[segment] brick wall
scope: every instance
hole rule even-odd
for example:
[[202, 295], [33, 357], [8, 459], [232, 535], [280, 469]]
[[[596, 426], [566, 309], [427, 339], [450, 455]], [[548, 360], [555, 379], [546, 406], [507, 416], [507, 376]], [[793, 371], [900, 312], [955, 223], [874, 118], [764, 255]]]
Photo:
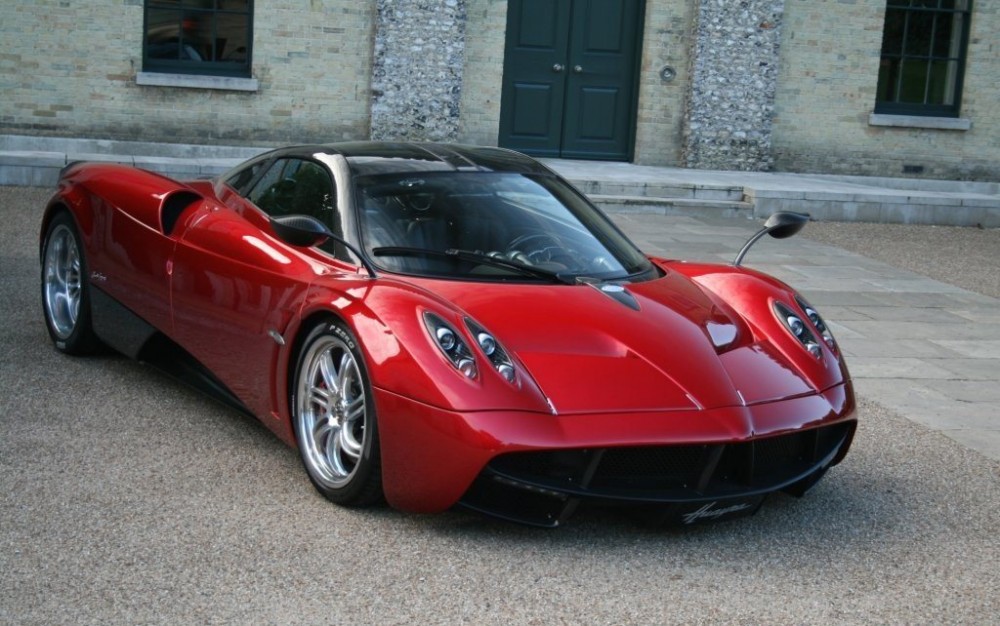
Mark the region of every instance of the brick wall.
[[0, 133], [54, 135], [198, 143], [268, 144], [366, 138], [369, 130], [371, 51], [374, 11], [371, 3], [351, 0], [259, 0], [255, 3], [253, 75], [260, 83], [257, 93], [136, 85], [136, 75], [142, 68], [142, 0], [31, 0], [4, 7], [0, 31]]
[[[446, 139], [488, 145], [497, 143], [507, 1], [503, 0], [257, 0], [252, 71], [260, 86], [256, 92], [141, 86], [142, 0], [7, 0], [0, 23], [0, 133], [192, 143], [265, 146], [293, 142], [363, 139], [371, 135], [373, 116], [391, 138]], [[764, 130], [765, 116], [757, 126], [716, 107], [694, 107], [688, 93], [711, 94], [709, 78], [697, 78], [690, 50], [697, 49], [699, 6], [768, 8], [782, 5], [779, 64], [772, 114], [771, 157], [777, 170], [899, 176], [905, 164], [923, 167], [925, 177], [1000, 181], [1000, 1], [975, 0], [962, 110], [972, 127], [964, 131], [881, 127], [868, 124], [875, 97], [885, 0], [647, 0], [640, 73], [635, 162], [658, 165], [684, 165], [684, 131], [700, 120], [746, 132]], [[413, 6], [444, 21], [442, 41], [429, 51], [408, 46], [414, 35], [404, 28], [382, 66], [391, 58], [411, 68], [378, 85], [378, 93], [394, 85], [414, 116], [407, 117], [388, 107], [380, 123], [380, 105], [373, 93], [380, 2], [385, 36], [387, 7]], [[430, 55], [448, 67], [448, 80], [440, 84], [420, 66]], [[747, 24], [766, 36], [770, 31], [756, 15]], [[741, 167], [738, 159], [715, 161], [710, 167]], [[427, 19], [410, 20], [415, 28], [434, 29]], [[661, 79], [664, 66], [677, 72], [672, 82]], [[433, 123], [414, 127], [414, 120], [427, 113]], [[416, 89], [446, 86], [437, 96]], [[701, 28], [711, 49], [712, 29]]]
[[1000, 38], [1000, 3], [990, 0], [978, 0], [974, 3], [961, 117], [971, 121], [971, 128], [967, 131], [873, 126], [868, 123], [875, 101], [886, 0], [785, 0], [785, 21], [773, 138], [776, 169], [787, 171], [903, 176], [903, 165], [923, 166], [922, 178], [1000, 180]]
[[496, 145], [498, 136], [507, 10], [507, 2], [502, 0], [466, 0], [467, 24], [463, 76], [463, 87], [460, 104], [460, 117], [457, 141], [478, 145]]
[[[685, 101], [690, 82], [689, 61], [689, 39], [692, 17], [691, 0], [647, 0], [639, 81], [639, 91], [634, 161], [641, 164], [677, 166], [681, 164], [682, 135], [686, 108]], [[668, 67], [673, 73], [672, 80], [664, 80], [661, 71]]]

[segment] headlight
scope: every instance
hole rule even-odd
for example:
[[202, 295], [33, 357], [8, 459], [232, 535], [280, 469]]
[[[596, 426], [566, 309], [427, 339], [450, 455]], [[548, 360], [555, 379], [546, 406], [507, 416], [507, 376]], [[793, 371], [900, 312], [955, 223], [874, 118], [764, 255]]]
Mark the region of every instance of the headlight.
[[813, 307], [800, 298], [796, 298], [799, 305], [806, 314], [812, 324], [821, 335], [824, 341], [832, 351], [837, 352], [837, 345], [835, 340], [827, 325], [822, 318]]
[[465, 322], [470, 332], [477, 342], [480, 349], [500, 375], [511, 384], [518, 384], [515, 366], [505, 350], [491, 333], [475, 322], [470, 319], [466, 318]]
[[809, 353], [818, 359], [822, 357], [822, 350], [815, 336], [807, 325], [797, 313], [793, 312], [791, 308], [779, 302], [775, 302], [774, 305], [775, 314], [792, 335], [796, 337]]
[[[477, 358], [462, 334], [436, 314], [426, 311], [423, 316], [428, 331], [437, 346], [456, 369], [469, 379], [474, 380], [478, 378]], [[479, 351], [503, 379], [516, 386], [519, 384], [517, 370], [507, 352], [492, 334], [471, 319], [466, 318], [465, 323], [470, 335]]]
[[430, 334], [439, 348], [456, 369], [468, 378], [475, 380], [478, 376], [478, 370], [473, 354], [465, 342], [458, 333], [440, 317], [430, 312], [424, 312], [424, 321]]

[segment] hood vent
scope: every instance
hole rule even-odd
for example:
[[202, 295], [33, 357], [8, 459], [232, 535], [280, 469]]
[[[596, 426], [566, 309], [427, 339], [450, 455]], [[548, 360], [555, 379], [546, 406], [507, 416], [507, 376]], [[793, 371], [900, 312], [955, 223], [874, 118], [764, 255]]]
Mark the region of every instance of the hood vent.
[[640, 306], [637, 300], [623, 285], [615, 283], [587, 283], [605, 295], [626, 306], [636, 311], [640, 311]]

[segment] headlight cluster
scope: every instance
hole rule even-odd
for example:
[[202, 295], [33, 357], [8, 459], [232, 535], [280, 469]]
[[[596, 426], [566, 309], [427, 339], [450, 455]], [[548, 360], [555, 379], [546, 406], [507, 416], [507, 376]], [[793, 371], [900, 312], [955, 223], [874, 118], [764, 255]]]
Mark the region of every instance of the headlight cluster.
[[507, 353], [491, 334], [470, 319], [466, 318], [466, 324], [484, 354], [499, 374], [506, 380], [512, 384], [516, 382], [516, 372], [513, 364]]
[[797, 298], [797, 302], [817, 330], [821, 335], [824, 341], [830, 349], [836, 352], [837, 348], [836, 342], [826, 324], [819, 314], [808, 304], [800, 298]]
[[[429, 332], [436, 344], [456, 369], [468, 378], [474, 380], [478, 378], [479, 374], [476, 358], [461, 334], [440, 317], [430, 312], [424, 312], [424, 320]], [[507, 353], [491, 333], [478, 324], [467, 318], [465, 323], [479, 350], [494, 368], [504, 379], [513, 384], [517, 383], [516, 369]]]
[[775, 302], [774, 307], [777, 317], [814, 357], [821, 358], [822, 354], [822, 350], [815, 336], [800, 316], [791, 310], [791, 308], [779, 302]]

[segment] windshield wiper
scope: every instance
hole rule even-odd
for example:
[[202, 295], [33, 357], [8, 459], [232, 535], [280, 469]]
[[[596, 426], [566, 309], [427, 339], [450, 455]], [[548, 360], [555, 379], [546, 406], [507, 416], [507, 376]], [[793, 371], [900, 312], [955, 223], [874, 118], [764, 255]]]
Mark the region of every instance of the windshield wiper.
[[575, 276], [568, 275], [524, 264], [476, 251], [457, 249], [437, 250], [411, 247], [391, 246], [373, 248], [371, 253], [375, 256], [426, 256], [452, 258], [510, 270], [532, 277], [567, 284], [575, 284]]

